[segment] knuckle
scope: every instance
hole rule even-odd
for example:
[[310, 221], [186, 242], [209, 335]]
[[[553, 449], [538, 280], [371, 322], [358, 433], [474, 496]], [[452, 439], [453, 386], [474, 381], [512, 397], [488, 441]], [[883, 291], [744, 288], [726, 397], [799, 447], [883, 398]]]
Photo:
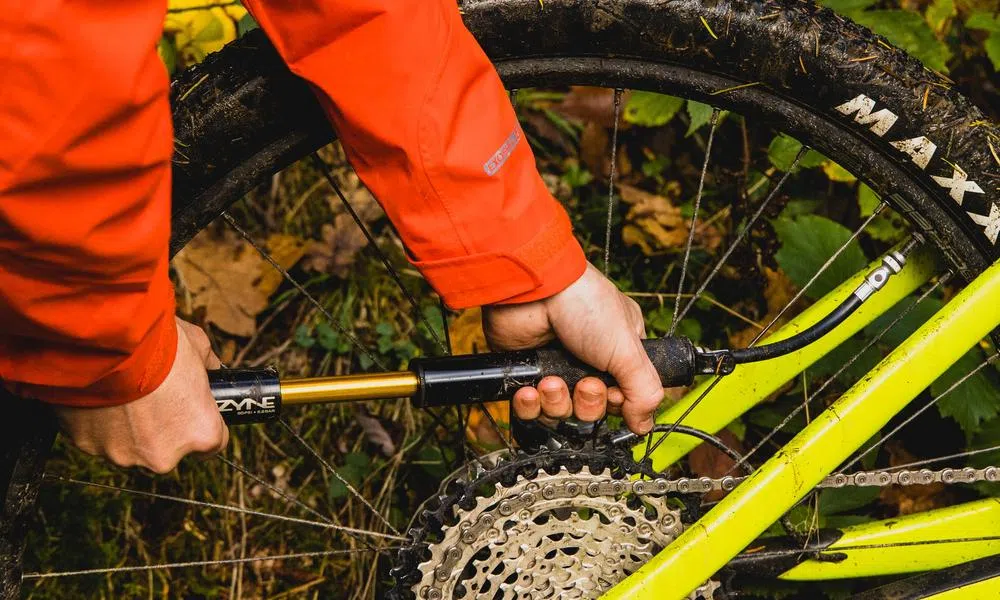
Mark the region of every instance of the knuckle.
[[159, 475], [164, 475], [172, 471], [176, 466], [178, 461], [167, 459], [158, 459], [148, 463], [147, 468]]
[[219, 425], [204, 430], [192, 440], [191, 447], [195, 452], [204, 453], [220, 451], [225, 435], [220, 421]]
[[104, 453], [105, 458], [110, 462], [115, 465], [122, 468], [129, 468], [140, 464], [136, 457], [132, 453], [126, 452], [116, 449], [107, 449]]

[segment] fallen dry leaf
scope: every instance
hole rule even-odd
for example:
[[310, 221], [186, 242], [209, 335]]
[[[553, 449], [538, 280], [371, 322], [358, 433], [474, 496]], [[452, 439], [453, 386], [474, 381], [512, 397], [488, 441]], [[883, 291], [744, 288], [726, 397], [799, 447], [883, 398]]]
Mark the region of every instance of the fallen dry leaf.
[[[478, 406], [473, 406], [470, 410], [466, 432], [467, 439], [474, 444], [491, 451], [504, 447], [503, 441], [490, 421]], [[483, 403], [502, 431], [509, 431], [510, 415], [510, 404], [506, 401]]]
[[379, 447], [380, 451], [384, 456], [389, 457], [396, 453], [396, 447], [390, 435], [379, 420], [368, 413], [366, 409], [360, 407], [355, 413], [355, 417], [365, 434], [368, 441]]
[[[564, 97], [561, 103], [555, 106], [554, 110], [566, 116], [576, 118], [586, 122], [591, 122], [608, 129], [612, 128], [614, 123], [614, 90], [607, 88], [600, 88], [581, 86], [574, 86]], [[628, 101], [629, 92], [622, 93], [621, 102], [622, 111]], [[623, 121], [619, 125], [625, 125]]]
[[[256, 316], [267, 307], [269, 297], [280, 285], [281, 277], [249, 244], [234, 233], [227, 231], [221, 235], [205, 230], [198, 234], [173, 260], [172, 264], [186, 293], [191, 297], [191, 310], [204, 309], [204, 320], [233, 335], [249, 338], [256, 331]], [[294, 249], [296, 245], [288, 236], [276, 235], [268, 239], [268, 249], [278, 264], [287, 269], [300, 259], [303, 252]], [[273, 251], [269, 244], [276, 243]]]
[[580, 159], [588, 170], [596, 177], [605, 179], [609, 176], [610, 168], [610, 136], [607, 129], [595, 123], [587, 123], [581, 132], [579, 146], [579, 153]]
[[[946, 485], [942, 483], [935, 483], [926, 485], [896, 486], [885, 487], [880, 490], [879, 499], [882, 504], [894, 507], [899, 515], [906, 515], [925, 511], [945, 506], [951, 503]], [[884, 447], [889, 453], [889, 466], [895, 466], [912, 463], [920, 459], [906, 450], [899, 442], [890, 442]]]
[[647, 192], [638, 188], [624, 184], [619, 184], [618, 188], [621, 200], [631, 206], [625, 218], [627, 223], [623, 229], [623, 239], [627, 245], [638, 245], [645, 255], [651, 255], [666, 249], [682, 247], [686, 244], [689, 230], [688, 224], [681, 214], [681, 210], [665, 197]]
[[[274, 233], [267, 238], [266, 245], [267, 251], [278, 264], [287, 269], [292, 267], [304, 256], [306, 249], [305, 241], [296, 236], [286, 234]], [[269, 268], [264, 270], [259, 287], [270, 295], [280, 286], [283, 280], [283, 275], [275, 269]]]
[[455, 318], [449, 322], [449, 335], [451, 342], [451, 349], [453, 354], [473, 354], [487, 351], [487, 343], [482, 327], [482, 313], [479, 307], [464, 310]]
[[[625, 217], [626, 224], [623, 228], [623, 240], [628, 245], [638, 245], [645, 255], [652, 255], [672, 248], [683, 248], [687, 243], [691, 222], [683, 217], [680, 208], [675, 205], [671, 198], [657, 194], [653, 194], [626, 184], [619, 184], [618, 189], [621, 200], [631, 207]], [[714, 225], [705, 225], [699, 221], [695, 229], [694, 244], [711, 251], [718, 247], [722, 240], [722, 235]], [[675, 199], [680, 193], [680, 186], [668, 184], [667, 189]]]
[[[321, 229], [322, 241], [310, 241], [305, 250], [306, 258], [303, 264], [305, 268], [324, 273], [329, 273], [342, 278], [347, 276], [359, 250], [368, 244], [366, 237], [350, 215], [343, 209], [338, 200], [329, 202], [335, 213], [333, 224], [324, 224]], [[375, 221], [383, 215], [381, 208], [365, 188], [359, 188], [347, 193], [348, 200], [363, 223], [367, 225]]]

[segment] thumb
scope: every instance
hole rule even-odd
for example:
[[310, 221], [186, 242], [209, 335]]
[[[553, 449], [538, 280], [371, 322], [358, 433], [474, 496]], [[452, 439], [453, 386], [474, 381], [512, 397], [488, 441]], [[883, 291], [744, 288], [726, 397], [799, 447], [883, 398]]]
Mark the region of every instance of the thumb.
[[609, 364], [608, 371], [616, 380], [625, 398], [622, 407], [622, 415], [627, 426], [637, 434], [646, 434], [654, 427], [654, 415], [664, 396], [664, 392], [659, 376], [644, 349], [639, 338], [627, 337], [618, 344], [621, 350], [615, 352], [613, 362]]

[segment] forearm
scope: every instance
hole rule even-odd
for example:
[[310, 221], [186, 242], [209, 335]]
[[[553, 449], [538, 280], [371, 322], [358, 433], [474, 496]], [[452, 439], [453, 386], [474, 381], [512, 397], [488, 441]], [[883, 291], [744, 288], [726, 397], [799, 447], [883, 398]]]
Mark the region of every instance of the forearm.
[[583, 273], [585, 261], [563, 209], [547, 190], [535, 168], [534, 157], [492, 65], [462, 23], [454, 0], [315, 2], [286, 3], [251, 0], [246, 3], [295, 73], [310, 81], [333, 122], [353, 166], [384, 207], [402, 237], [416, 265], [452, 307], [529, 300], [548, 296], [566, 287]]
[[154, 50], [163, 18], [156, 6], [114, 1], [98, 10], [87, 4], [1, 2], [0, 37], [11, 41], [0, 55], [3, 89], [0, 93], [0, 300], [0, 380], [16, 392], [54, 402], [87, 405], [122, 403], [143, 396], [159, 384], [171, 366], [176, 346], [172, 290], [168, 277], [168, 257], [171, 135], [166, 74]]

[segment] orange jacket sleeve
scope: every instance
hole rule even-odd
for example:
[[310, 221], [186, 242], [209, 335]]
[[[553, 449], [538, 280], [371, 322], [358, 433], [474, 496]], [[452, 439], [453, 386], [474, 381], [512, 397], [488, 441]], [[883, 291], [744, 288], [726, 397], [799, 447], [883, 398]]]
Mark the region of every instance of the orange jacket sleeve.
[[412, 256], [413, 262], [449, 305], [456, 308], [493, 303], [522, 302], [554, 295], [584, 273], [584, 254], [573, 236], [567, 214], [547, 190], [536, 169], [532, 153], [500, 81], [487, 57], [463, 24], [455, 0], [245, 0], [244, 5], [253, 13], [293, 72], [310, 82], [331, 118], [354, 168], [384, 207]]
[[155, 50], [163, 22], [163, 3], [126, 0], [86, 2], [0, 0], [0, 379], [15, 392], [53, 402], [77, 405], [105, 405], [131, 401], [157, 388], [171, 367], [176, 348], [172, 290], [168, 276], [171, 133], [167, 76]]

